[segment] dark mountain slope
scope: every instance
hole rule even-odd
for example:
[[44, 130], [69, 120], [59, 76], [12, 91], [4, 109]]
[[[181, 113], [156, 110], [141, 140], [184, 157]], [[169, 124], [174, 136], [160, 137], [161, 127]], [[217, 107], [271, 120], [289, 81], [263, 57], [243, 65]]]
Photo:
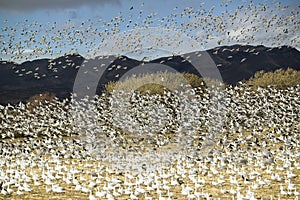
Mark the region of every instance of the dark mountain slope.
[[[4, 61], [0, 61], [0, 104], [15, 103], [22, 101], [26, 101], [29, 97], [39, 93], [48, 92], [53, 92], [60, 98], [69, 97], [73, 89], [74, 82], [79, 68], [85, 64], [90, 64], [81, 55], [67, 55], [54, 59], [40, 59], [26, 62], [19, 64]], [[286, 69], [289, 67], [300, 71], [300, 52], [291, 47], [284, 46], [276, 48], [270, 48], [262, 46], [237, 45], [231, 46], [224, 46], [208, 50], [207, 52], [214, 62], [218, 69], [222, 77], [223, 81], [229, 84], [235, 84], [239, 81], [248, 79], [254, 75], [257, 71], [263, 70], [267, 72], [281, 68]], [[97, 93], [100, 94], [104, 87], [104, 85], [110, 81], [116, 81], [123, 75], [130, 70], [143, 63], [125, 56], [120, 56], [112, 61], [102, 75], [97, 88]], [[171, 57], [163, 57], [150, 61], [150, 63], [161, 63], [171, 67], [180, 72], [188, 72], [200, 75], [190, 62], [184, 59], [185, 56], [175, 56]], [[93, 70], [98, 70], [102, 62], [103, 58], [99, 57], [94, 60], [94, 66]], [[195, 56], [202, 52], [195, 52], [188, 55]]]

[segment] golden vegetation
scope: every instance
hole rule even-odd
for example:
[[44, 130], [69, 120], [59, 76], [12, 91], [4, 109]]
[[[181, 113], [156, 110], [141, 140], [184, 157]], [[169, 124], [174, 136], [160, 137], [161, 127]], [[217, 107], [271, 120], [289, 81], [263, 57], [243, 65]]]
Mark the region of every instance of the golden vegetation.
[[[204, 87], [209, 84], [219, 84], [218, 81], [205, 78], [204, 79], [194, 74], [190, 73], [173, 73], [161, 72], [156, 74], [146, 74], [140, 77], [132, 77], [128, 78], [121, 82], [109, 82], [105, 87], [105, 92], [109, 94], [114, 91], [123, 90], [129, 91], [133, 90], [138, 91], [143, 94], [147, 93], [150, 94], [163, 94], [167, 90], [171, 90], [171, 91], [184, 89], [187, 84], [193, 88]], [[300, 84], [300, 71], [289, 68], [287, 70], [279, 69], [273, 72], [266, 72], [262, 71], [256, 72], [254, 76], [247, 81], [246, 80], [246, 85], [254, 88], [271, 86], [280, 89], [286, 89], [284, 88], [295, 86]]]
[[217, 82], [212, 80], [202, 78], [194, 74], [190, 73], [178, 73], [161, 72], [153, 74], [144, 74], [143, 76], [126, 78], [125, 80], [118, 82], [109, 82], [105, 87], [105, 92], [109, 94], [115, 91], [123, 90], [128, 91], [137, 91], [143, 94], [147, 93], [148, 94], [164, 94], [164, 91], [177, 91], [186, 90], [187, 86], [192, 88], [203, 87], [207, 84], [211, 84]]
[[260, 71], [255, 74], [254, 77], [247, 81], [247, 85], [252, 86], [255, 88], [259, 87], [257, 86], [264, 87], [271, 86], [275, 87], [279, 89], [283, 89], [289, 87], [295, 86], [300, 84], [300, 71], [295, 70], [290, 68], [286, 69], [288, 70], [280, 69], [279, 69], [274, 72], [268, 72]]

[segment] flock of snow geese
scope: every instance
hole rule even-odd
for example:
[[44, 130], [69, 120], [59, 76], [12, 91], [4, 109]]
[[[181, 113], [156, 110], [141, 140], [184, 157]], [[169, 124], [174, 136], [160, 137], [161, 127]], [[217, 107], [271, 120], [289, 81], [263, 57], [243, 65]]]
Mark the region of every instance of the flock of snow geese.
[[[162, 16], [155, 12], [150, 12], [144, 8], [144, 4], [129, 11], [129, 16], [120, 14], [110, 20], [98, 19], [88, 19], [80, 23], [76, 21], [69, 20], [62, 24], [55, 22], [51, 22], [43, 23], [36, 21], [25, 20], [12, 25], [6, 20], [2, 22], [0, 38], [1, 40], [1, 53], [7, 59], [14, 61], [20, 61], [29, 60], [42, 57], [56, 57], [65, 54], [79, 53], [83, 55], [87, 53], [91, 53], [97, 48], [101, 47], [103, 41], [108, 38], [123, 31], [129, 31], [144, 28], [158, 27], [160, 29], [167, 29], [177, 31], [177, 38], [173, 38], [173, 34], [165, 40], [175, 40], [177, 47], [182, 44], [182, 35], [192, 38], [205, 49], [220, 45], [239, 44], [260, 44], [270, 46], [280, 46], [284, 44], [298, 48], [299, 40], [299, 7], [295, 7], [283, 5], [279, 2], [275, 2], [272, 6], [263, 3], [257, 5], [251, 2], [244, 2], [230, 13], [231, 0], [226, 0], [221, 3], [218, 8], [214, 6], [207, 10], [201, 2], [198, 8], [187, 7], [180, 11], [176, 6], [168, 16]], [[130, 41], [125, 40], [110, 41], [115, 43], [115, 51], [119, 48], [129, 50], [134, 48], [138, 48], [141, 43], [140, 38], [135, 38], [135, 34], [131, 34]], [[162, 41], [153, 39], [153, 44], [147, 47], [158, 47]], [[191, 46], [186, 50], [191, 52]], [[216, 9], [223, 10], [223, 12], [216, 11]]]
[[[271, 87], [254, 89], [242, 84], [235, 86], [227, 86], [223, 88], [222, 97], [218, 98], [222, 106], [212, 104], [211, 97], [218, 95], [217, 91], [203, 87], [191, 89], [185, 92], [167, 91], [164, 95], [142, 94], [135, 91], [117, 93], [113, 96], [106, 94], [78, 101], [74, 98], [60, 100], [56, 98], [37, 103], [21, 103], [14, 105], [0, 105], [0, 199], [179, 199], [299, 199], [300, 192], [300, 85], [281, 90]], [[233, 12], [226, 11], [216, 15], [213, 7], [207, 11], [201, 3], [198, 10], [190, 7], [178, 12], [176, 7], [169, 16], [161, 18], [155, 13], [148, 13], [140, 9], [137, 22], [131, 14], [128, 19], [121, 15], [108, 21], [90, 19], [78, 24], [70, 20], [64, 24], [32, 22], [25, 20], [12, 26], [5, 20], [1, 26], [1, 53], [10, 61], [21, 61], [48, 56], [76, 53], [81, 51], [93, 54], [97, 48], [105, 49], [107, 44], [99, 45], [103, 40], [121, 32], [121, 27], [136, 30], [140, 28], [160, 27], [175, 31], [176, 38], [167, 38], [163, 41], [153, 37], [153, 45], [146, 48], [156, 48], [169, 39], [177, 48], [185, 42], [181, 40], [183, 34], [204, 46], [238, 43], [248, 44], [253, 43], [275, 46], [286, 44], [297, 47], [299, 43], [299, 8], [293, 8], [276, 3], [273, 8], [262, 4], [254, 5], [251, 1], [248, 6], [240, 6]], [[131, 40], [114, 40], [111, 52], [131, 52], [141, 48], [141, 38], [125, 34]], [[27, 75], [34, 74], [38, 78], [44, 77], [37, 67]], [[27, 74], [26, 69], [13, 69], [22, 76]], [[223, 1], [221, 6], [227, 7], [231, 0]], [[66, 66], [80, 68], [69, 62]], [[125, 103], [122, 95], [130, 98]], [[55, 67], [50, 69], [56, 71]]]
[[[180, 104], [177, 100], [179, 95], [175, 92], [162, 95], [131, 93], [132, 106], [130, 114], [134, 127], [119, 128], [120, 123], [126, 124], [123, 118], [113, 117], [115, 110], [110, 108], [112, 97], [106, 95], [98, 96], [94, 99], [85, 99], [78, 101], [72, 98], [64, 101], [54, 100], [33, 105], [27, 104], [0, 106], [1, 127], [0, 154], [0, 182], [1, 198], [39, 199], [43, 198], [52, 199], [70, 198], [79, 199], [235, 199], [298, 199], [300, 192], [300, 109], [299, 102], [300, 86], [280, 90], [271, 87], [254, 90], [242, 84], [237, 86], [225, 88], [226, 98], [223, 102], [226, 108], [222, 125], [209, 144], [205, 142], [209, 137], [209, 115], [206, 110], [213, 110], [208, 96], [211, 95], [207, 89], [193, 89], [197, 98], [195, 102], [186, 103], [187, 99], [181, 101], [190, 114], [184, 113], [182, 117], [188, 115], [188, 119], [178, 122], [179, 115], [175, 115]], [[171, 131], [160, 129], [155, 134], [152, 130], [160, 126], [147, 126], [149, 117], [155, 125], [161, 119]], [[165, 117], [155, 119], [150, 113], [159, 110], [169, 114], [157, 113]], [[87, 108], [96, 105], [94, 115]]]

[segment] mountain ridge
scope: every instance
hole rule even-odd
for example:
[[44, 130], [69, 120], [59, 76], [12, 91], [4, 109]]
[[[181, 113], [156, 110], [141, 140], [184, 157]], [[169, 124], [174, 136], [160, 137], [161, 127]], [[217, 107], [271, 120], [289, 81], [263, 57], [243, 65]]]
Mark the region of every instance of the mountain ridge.
[[[51, 92], [56, 94], [58, 98], [64, 98], [69, 97], [72, 92], [75, 79], [79, 68], [83, 65], [86, 60], [84, 57], [78, 54], [71, 54], [52, 59], [43, 58], [30, 61], [26, 61], [20, 64], [7, 61], [0, 61], [0, 104], [15, 103], [21, 101], [25, 101], [30, 97], [36, 94], [47, 92]], [[247, 80], [252, 77], [258, 71], [264, 70], [266, 72], [274, 71], [281, 68], [284, 69], [291, 68], [296, 70], [300, 70], [300, 52], [295, 48], [288, 46], [275, 47], [271, 48], [260, 45], [256, 46], [246, 45], [233, 45], [229, 46], [223, 46], [210, 49], [206, 51], [212, 59], [217, 67], [225, 83], [235, 85], [238, 81]], [[140, 61], [124, 56], [119, 56], [112, 62], [104, 72], [98, 84], [97, 91], [99, 95], [103, 90], [105, 85], [110, 81], [116, 81], [128, 71], [144, 62]], [[157, 58], [144, 63], [162, 63], [180, 72], [187, 72], [202, 76], [200, 75], [192, 64], [185, 60], [183, 55]], [[190, 52], [195, 55], [201, 51]], [[101, 60], [102, 56], [95, 58]]]

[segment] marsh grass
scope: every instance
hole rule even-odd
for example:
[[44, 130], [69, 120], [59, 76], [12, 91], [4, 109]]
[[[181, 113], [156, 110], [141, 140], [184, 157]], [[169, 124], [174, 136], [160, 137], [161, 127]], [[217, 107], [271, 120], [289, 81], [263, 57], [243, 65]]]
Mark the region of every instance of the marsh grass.
[[300, 85], [300, 71], [295, 70], [290, 68], [286, 69], [288, 70], [280, 69], [279, 69], [273, 72], [268, 72], [260, 71], [255, 74], [251, 79], [246, 82], [246, 84], [255, 88], [260, 87], [269, 87], [271, 86], [278, 89], [284, 89], [288, 87], [293, 87], [297, 85]]
[[[187, 90], [187, 85], [192, 88], [199, 88], [202, 90], [209, 87], [214, 87], [215, 85], [224, 87], [228, 87], [229, 85], [213, 79], [207, 78], [202, 78], [194, 74], [190, 73], [178, 73], [160, 72], [153, 74], [143, 74], [143, 76], [126, 78], [126, 79], [120, 82], [109, 82], [105, 87], [105, 93], [110, 94], [116, 90], [133, 91], [138, 91], [142, 94], [157, 94], [164, 95], [167, 90], [172, 92], [177, 91]], [[284, 89], [295, 86], [300, 85], [300, 71], [295, 70], [291, 68], [285, 69], [279, 69], [273, 72], [266, 72], [262, 71], [256, 72], [254, 76], [247, 80], [245, 85], [255, 90], [259, 87], [272, 87], [278, 89]]]
[[200, 87], [205, 87], [205, 80], [194, 74], [188, 73], [177, 73], [161, 72], [150, 74], [144, 74], [138, 77], [130, 77], [120, 82], [109, 82], [105, 87], [105, 92], [109, 94], [113, 93], [115, 90], [120, 91], [118, 90], [131, 91], [138, 91], [142, 94], [157, 94], [164, 95], [165, 91], [181, 91], [187, 89], [187, 87], [195, 88]]

